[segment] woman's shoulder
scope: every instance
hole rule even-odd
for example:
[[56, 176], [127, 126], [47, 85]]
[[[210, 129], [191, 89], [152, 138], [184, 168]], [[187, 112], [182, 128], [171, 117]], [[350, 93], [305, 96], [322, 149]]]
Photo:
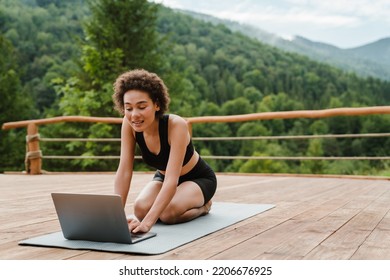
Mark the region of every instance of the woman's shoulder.
[[174, 129], [180, 128], [188, 130], [188, 125], [186, 120], [182, 117], [178, 115], [174, 114], [169, 114], [168, 120], [169, 126], [167, 127], [176, 128]]
[[175, 124], [187, 124], [187, 121], [182, 117], [178, 115], [174, 114], [170, 114], [166, 115], [168, 119], [169, 122]]

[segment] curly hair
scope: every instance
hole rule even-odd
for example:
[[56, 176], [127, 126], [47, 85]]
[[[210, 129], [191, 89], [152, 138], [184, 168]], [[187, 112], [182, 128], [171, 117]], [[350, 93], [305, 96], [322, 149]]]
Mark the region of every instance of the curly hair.
[[157, 74], [149, 72], [143, 69], [135, 69], [122, 74], [118, 77], [113, 85], [114, 90], [114, 94], [112, 96], [115, 105], [115, 109], [121, 114], [124, 115], [124, 102], [123, 97], [126, 92], [133, 89], [143, 91], [147, 93], [153, 102], [159, 106], [160, 110], [156, 112], [156, 117], [160, 117], [167, 111], [170, 100], [169, 96], [168, 89], [161, 78]]

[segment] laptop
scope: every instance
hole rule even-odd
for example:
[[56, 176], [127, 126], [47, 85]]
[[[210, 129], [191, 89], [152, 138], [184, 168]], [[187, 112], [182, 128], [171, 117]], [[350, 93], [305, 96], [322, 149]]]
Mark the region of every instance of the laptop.
[[80, 194], [64, 193], [53, 193], [51, 194], [64, 237], [70, 240], [80, 240], [132, 244], [156, 236], [156, 233], [151, 232], [138, 234], [131, 233], [129, 229], [124, 209], [119, 195]]

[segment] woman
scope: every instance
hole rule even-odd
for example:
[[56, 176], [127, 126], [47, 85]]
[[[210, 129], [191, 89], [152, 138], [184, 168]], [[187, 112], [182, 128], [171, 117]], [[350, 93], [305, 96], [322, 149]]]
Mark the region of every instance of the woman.
[[149, 165], [157, 169], [152, 180], [141, 191], [134, 204], [134, 214], [137, 219], [129, 220], [129, 228], [133, 233], [142, 232], [148, 232], [158, 220], [164, 223], [171, 224], [189, 221], [200, 216], [208, 213], [212, 204], [211, 200], [216, 190], [217, 182], [215, 173], [199, 155], [195, 150], [191, 140], [186, 121], [181, 117], [173, 114], [165, 115], [170, 101], [167, 88], [162, 80], [155, 74], [142, 69], [126, 72], [119, 76], [114, 84], [114, 90], [113, 99], [118, 111], [124, 115], [121, 133], [121, 146], [120, 161], [115, 179], [115, 193], [121, 195], [123, 206], [125, 206], [132, 178], [135, 149], [137, 143], [141, 151], [143, 160]]

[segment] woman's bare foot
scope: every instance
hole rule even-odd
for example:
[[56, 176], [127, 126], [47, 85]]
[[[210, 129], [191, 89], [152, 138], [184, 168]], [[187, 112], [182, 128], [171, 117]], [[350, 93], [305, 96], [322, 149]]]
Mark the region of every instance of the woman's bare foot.
[[203, 215], [204, 215], [208, 214], [211, 209], [212, 203], [211, 199], [210, 201], [207, 202], [203, 207], [204, 207], [204, 211]]

